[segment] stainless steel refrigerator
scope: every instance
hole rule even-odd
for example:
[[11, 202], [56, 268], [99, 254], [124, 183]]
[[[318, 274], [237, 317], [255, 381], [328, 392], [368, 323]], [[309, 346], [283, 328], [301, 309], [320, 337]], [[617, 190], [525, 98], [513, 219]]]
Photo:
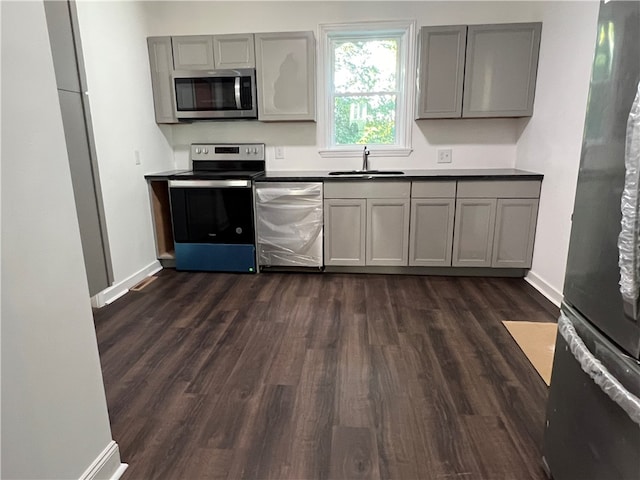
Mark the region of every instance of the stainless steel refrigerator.
[[546, 467], [555, 480], [587, 480], [640, 479], [640, 324], [638, 318], [638, 295], [640, 287], [640, 207], [640, 2], [609, 1], [600, 4], [597, 36], [588, 102], [564, 289], [548, 403], [543, 452]]

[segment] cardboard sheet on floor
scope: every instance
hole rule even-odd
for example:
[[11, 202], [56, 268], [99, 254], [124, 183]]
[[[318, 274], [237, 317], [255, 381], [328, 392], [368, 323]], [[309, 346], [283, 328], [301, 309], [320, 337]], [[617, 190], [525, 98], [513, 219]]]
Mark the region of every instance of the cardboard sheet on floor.
[[503, 321], [503, 323], [520, 348], [543, 379], [548, 386], [550, 382], [557, 328], [557, 324], [548, 322]]

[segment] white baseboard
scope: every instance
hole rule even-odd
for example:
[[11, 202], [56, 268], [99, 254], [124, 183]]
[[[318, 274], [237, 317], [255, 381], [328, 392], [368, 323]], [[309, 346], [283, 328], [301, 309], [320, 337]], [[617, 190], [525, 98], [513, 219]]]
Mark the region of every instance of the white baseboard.
[[158, 259], [132, 275], [100, 292], [91, 298], [91, 305], [95, 308], [100, 308], [111, 303], [127, 293], [130, 288], [134, 286], [147, 277], [156, 273], [162, 269]]
[[527, 275], [524, 279], [550, 301], [557, 306], [560, 307], [563, 297], [562, 292], [558, 290], [552, 286], [540, 277], [530, 270]]
[[116, 442], [112, 440], [102, 452], [82, 475], [79, 480], [118, 480], [122, 475], [128, 466], [127, 464], [121, 463], [119, 448]]

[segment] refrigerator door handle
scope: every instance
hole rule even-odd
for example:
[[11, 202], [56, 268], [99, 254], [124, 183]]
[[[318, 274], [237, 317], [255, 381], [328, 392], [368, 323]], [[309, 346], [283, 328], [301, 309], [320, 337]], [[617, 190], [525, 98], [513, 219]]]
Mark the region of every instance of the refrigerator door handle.
[[638, 279], [639, 274], [640, 248], [638, 241], [640, 233], [639, 203], [640, 169], [640, 82], [632, 105], [627, 124], [625, 152], [625, 184], [621, 199], [621, 210], [622, 214], [621, 229], [618, 240], [620, 276], [620, 291], [622, 296], [625, 314], [635, 321], [638, 321], [638, 302], [640, 287]]
[[558, 322], [558, 331], [567, 343], [571, 352], [579, 364], [581, 368], [607, 396], [623, 409], [632, 420], [636, 424], [640, 425], [640, 399], [627, 390], [588, 349], [577, 332], [570, 319], [562, 311]]

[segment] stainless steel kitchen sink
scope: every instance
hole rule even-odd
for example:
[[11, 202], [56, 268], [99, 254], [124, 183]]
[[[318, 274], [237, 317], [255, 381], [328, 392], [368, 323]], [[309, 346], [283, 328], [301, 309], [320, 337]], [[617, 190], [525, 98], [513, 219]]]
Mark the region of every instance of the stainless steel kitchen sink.
[[329, 173], [329, 175], [336, 176], [364, 176], [387, 175], [404, 175], [403, 171], [377, 170], [353, 170], [349, 171], [334, 171]]

